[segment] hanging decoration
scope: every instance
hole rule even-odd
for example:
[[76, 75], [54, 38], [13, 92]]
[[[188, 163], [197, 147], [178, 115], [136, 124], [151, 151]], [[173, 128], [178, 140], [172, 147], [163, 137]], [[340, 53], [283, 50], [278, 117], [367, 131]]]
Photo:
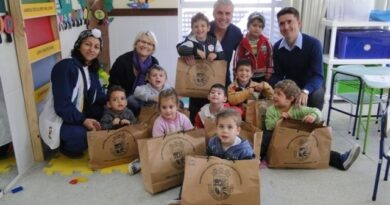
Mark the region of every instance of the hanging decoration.
[[6, 11], [6, 17], [5, 15], [3, 20], [4, 24], [4, 32], [6, 35], [6, 42], [11, 43], [12, 41], [12, 37], [11, 33], [12, 34], [14, 30], [14, 23], [12, 18]]

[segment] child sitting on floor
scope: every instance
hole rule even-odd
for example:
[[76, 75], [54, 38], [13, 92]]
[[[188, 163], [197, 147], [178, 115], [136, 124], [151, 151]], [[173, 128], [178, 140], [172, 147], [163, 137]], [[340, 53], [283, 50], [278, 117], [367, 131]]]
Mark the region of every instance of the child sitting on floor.
[[[194, 128], [187, 116], [183, 114], [178, 111], [179, 104], [179, 100], [177, 95], [174, 89], [170, 88], [160, 92], [158, 101], [158, 105], [160, 112], [160, 116], [156, 118], [153, 126], [152, 135], [154, 137], [162, 137], [166, 135], [180, 131], [185, 131], [190, 130]], [[137, 159], [129, 164], [129, 172], [131, 175], [136, 173], [141, 170], [139, 159]]]
[[[207, 148], [207, 156], [215, 156], [223, 159], [232, 160], [238, 160], [253, 159], [255, 158], [255, 154], [252, 147], [248, 141], [244, 139], [239, 136], [240, 130], [240, 126], [242, 121], [240, 112], [234, 109], [230, 108], [226, 108], [219, 112], [216, 116], [217, 136], [212, 137], [208, 143]], [[180, 204], [181, 199], [181, 195], [182, 189], [180, 189], [179, 198], [174, 200], [171, 200], [167, 203], [171, 205], [176, 204]]]
[[179, 104], [179, 100], [175, 90], [172, 87], [171, 89], [163, 90], [159, 95], [158, 105], [160, 113], [160, 115], [155, 121], [153, 126], [152, 137], [160, 137], [176, 132], [189, 130], [194, 128], [188, 117], [182, 113], [178, 111]]
[[127, 101], [125, 91], [121, 86], [113, 86], [108, 90], [107, 97], [107, 101], [105, 109], [103, 115], [101, 119], [101, 125], [102, 129], [114, 129], [119, 128], [125, 125], [133, 124], [137, 121], [134, 115], [131, 110], [127, 108]]
[[[322, 112], [316, 108], [309, 107], [305, 106], [299, 106], [296, 104], [296, 100], [299, 95], [302, 92], [295, 82], [291, 80], [282, 80], [275, 85], [275, 94], [273, 99], [274, 105], [270, 106], [267, 111], [265, 121], [266, 131], [263, 132], [263, 138], [261, 150], [261, 159], [265, 159], [268, 148], [272, 134], [278, 120], [282, 118], [289, 118], [309, 123], [319, 122], [321, 119]], [[360, 146], [356, 144], [348, 151], [343, 154], [333, 151], [331, 151], [329, 165], [334, 167], [340, 170], [348, 170], [357, 158], [360, 152]]]
[[[209, 103], [203, 106], [198, 113], [195, 118], [195, 127], [198, 128], [203, 128], [205, 123], [206, 119], [215, 119], [216, 114], [220, 112], [223, 108], [231, 107], [229, 103], [226, 103], [227, 97], [226, 88], [221, 84], [217, 83], [217, 84], [212, 85], [209, 91], [208, 97]], [[241, 111], [241, 110], [237, 108], [237, 110]]]
[[[229, 85], [228, 90], [228, 100], [231, 105], [240, 106], [244, 109], [244, 104], [250, 99], [257, 99], [260, 97], [264, 97], [268, 99], [271, 99], [274, 93], [273, 89], [268, 83], [264, 81], [259, 83], [251, 80], [253, 74], [252, 71], [251, 62], [247, 59], [242, 59], [237, 62], [235, 76], [236, 81]], [[257, 97], [253, 94], [258, 91], [262, 96]]]

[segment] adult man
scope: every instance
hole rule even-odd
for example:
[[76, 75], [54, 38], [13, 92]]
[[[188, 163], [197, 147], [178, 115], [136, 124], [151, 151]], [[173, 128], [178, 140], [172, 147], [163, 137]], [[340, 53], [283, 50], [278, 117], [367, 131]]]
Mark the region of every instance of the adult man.
[[[231, 0], [217, 0], [214, 4], [213, 10], [213, 14], [214, 20], [210, 24], [210, 31], [220, 42], [222, 46], [227, 64], [226, 78], [226, 82], [225, 86], [227, 86], [232, 82], [230, 78], [230, 62], [232, 58], [233, 51], [236, 49], [242, 38], [242, 34], [240, 29], [236, 26], [231, 23], [233, 16], [234, 5]], [[208, 103], [208, 99], [196, 98], [191, 98], [189, 105], [190, 114], [190, 118], [193, 123], [194, 119], [197, 113], [204, 104]], [[194, 64], [194, 57], [190, 56], [185, 58], [187, 64]]]
[[299, 104], [317, 108], [322, 110], [324, 102], [324, 89], [323, 84], [324, 78], [323, 72], [322, 49], [320, 42], [315, 38], [300, 32], [301, 23], [299, 19], [299, 13], [294, 7], [286, 7], [279, 11], [277, 14], [280, 32], [283, 36], [283, 38], [274, 44], [273, 49], [274, 73], [270, 80], [271, 85], [275, 85], [279, 81], [283, 79], [290, 79], [296, 82], [302, 91], [297, 99]]

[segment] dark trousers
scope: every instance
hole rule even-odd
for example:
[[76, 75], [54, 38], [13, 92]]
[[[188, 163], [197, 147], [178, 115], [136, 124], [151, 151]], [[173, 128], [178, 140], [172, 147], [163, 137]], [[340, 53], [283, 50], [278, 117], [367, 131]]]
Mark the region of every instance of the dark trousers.
[[[60, 132], [60, 151], [68, 156], [76, 156], [82, 154], [87, 148], [87, 129], [82, 125], [69, 124], [64, 122], [61, 127]], [[94, 104], [93, 105], [89, 105], [85, 112], [85, 116], [88, 118], [92, 118], [96, 120], [100, 121], [103, 111], [103, 106]]]
[[194, 125], [195, 118], [197, 114], [200, 110], [205, 104], [209, 103], [208, 99], [204, 98], [189, 98], [189, 106], [190, 116], [190, 120]]
[[308, 102], [307, 106], [310, 107], [315, 107], [319, 109], [320, 110], [322, 110], [324, 104], [324, 100], [325, 90], [323, 86], [321, 86], [321, 87], [309, 94], [308, 98]]
[[[272, 131], [263, 131], [263, 137], [261, 147], [261, 152], [260, 156], [261, 160], [262, 160], [266, 159], [267, 153], [272, 136]], [[330, 156], [329, 165], [340, 170], [345, 170], [343, 163], [341, 159], [341, 154], [337, 152], [333, 151], [330, 151]]]

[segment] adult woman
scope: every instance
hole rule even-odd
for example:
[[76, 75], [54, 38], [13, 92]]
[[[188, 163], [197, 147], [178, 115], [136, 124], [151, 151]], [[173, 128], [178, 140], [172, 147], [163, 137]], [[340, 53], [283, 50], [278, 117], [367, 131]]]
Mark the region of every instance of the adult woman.
[[[86, 132], [90, 130], [100, 130], [100, 124], [97, 120], [101, 118], [105, 101], [105, 96], [98, 78], [97, 71], [100, 65], [97, 58], [102, 48], [102, 40], [100, 30], [96, 29], [82, 31], [77, 39], [71, 52], [71, 58], [62, 60], [54, 66], [51, 74], [52, 94], [55, 114], [61, 119], [62, 123], [59, 132], [59, 138], [52, 133], [55, 131], [54, 127], [46, 127], [49, 129], [48, 136], [45, 135], [45, 121], [47, 112], [44, 111], [51, 108], [46, 106], [40, 117], [40, 128], [43, 139], [52, 149], [58, 147], [58, 143], [53, 142], [53, 137], [58, 139], [61, 152], [67, 156], [74, 158], [81, 157], [84, 151], [87, 147]], [[50, 104], [49, 100], [46, 104]]]
[[134, 47], [133, 51], [128, 52], [118, 57], [115, 61], [110, 71], [109, 85], [119, 85], [124, 88], [128, 97], [128, 106], [133, 112], [137, 116], [139, 112], [140, 107], [138, 102], [134, 102], [135, 99], [131, 97], [137, 85], [145, 85], [145, 78], [148, 71], [153, 65], [159, 63], [157, 59], [152, 55], [156, 48], [157, 40], [153, 32], [149, 31], [143, 31], [138, 33], [134, 41], [133, 46]]

